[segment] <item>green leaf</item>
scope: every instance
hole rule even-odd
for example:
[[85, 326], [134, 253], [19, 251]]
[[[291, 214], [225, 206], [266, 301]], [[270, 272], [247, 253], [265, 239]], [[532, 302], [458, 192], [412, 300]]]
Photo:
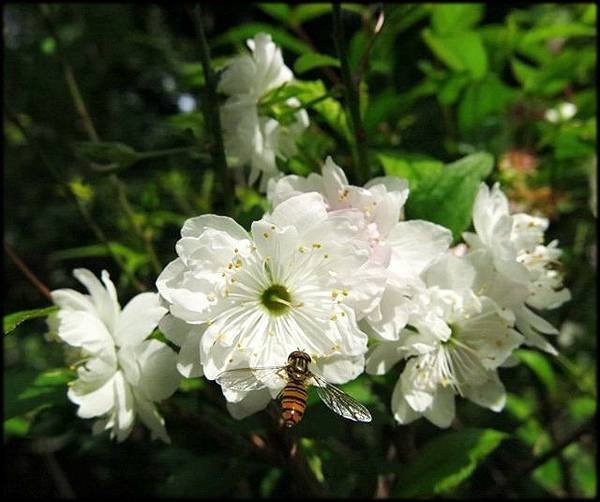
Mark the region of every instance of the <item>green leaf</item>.
[[243, 24], [231, 29], [214, 39], [212, 43], [213, 48], [228, 44], [245, 43], [247, 39], [251, 39], [258, 33], [265, 32], [270, 34], [275, 43], [297, 54], [301, 54], [313, 52], [312, 48], [308, 44], [297, 39], [283, 30], [266, 23], [256, 22]]
[[393, 495], [397, 497], [421, 497], [444, 493], [456, 487], [462, 482], [472, 475], [476, 467], [483, 459], [497, 448], [501, 441], [508, 437], [507, 433], [491, 429], [465, 429], [439, 435], [420, 449], [415, 460], [408, 464], [398, 474], [397, 488]]
[[463, 95], [458, 107], [458, 124], [461, 131], [465, 134], [469, 134], [478, 129], [487, 117], [502, 113], [508, 105], [516, 99], [518, 92], [504, 84], [495, 74], [489, 74], [484, 80], [477, 82], [472, 82], [467, 88]]
[[291, 13], [291, 8], [287, 4], [283, 3], [258, 3], [257, 7], [267, 14], [281, 22], [287, 25], [290, 21]]
[[516, 79], [520, 82], [526, 92], [527, 91], [532, 90], [535, 86], [539, 78], [539, 70], [532, 66], [524, 63], [516, 58], [511, 58], [511, 67], [514, 75]]
[[4, 419], [8, 419], [30, 413], [35, 413], [41, 409], [49, 406], [66, 402], [66, 384], [75, 377], [74, 371], [64, 368], [46, 370], [42, 374], [32, 370], [6, 370], [4, 376]]
[[577, 420], [582, 422], [588, 418], [594, 415], [596, 411], [596, 401], [593, 397], [585, 396], [573, 398], [568, 401], [567, 405], [571, 416]]
[[303, 105], [308, 105], [322, 117], [328, 125], [349, 142], [351, 135], [345, 111], [340, 102], [331, 97], [316, 102], [314, 101], [328, 93], [327, 90], [321, 79], [314, 81], [298, 81], [289, 86], [292, 95], [299, 99]]
[[304, 54], [297, 59], [294, 65], [294, 69], [295, 73], [300, 74], [318, 67], [329, 66], [339, 67], [340, 65], [338, 59], [328, 55], [316, 53], [307, 53], [309, 54]]
[[458, 98], [461, 91], [469, 81], [467, 75], [463, 74], [452, 74], [442, 85], [437, 93], [437, 97], [440, 103], [447, 106], [452, 105]]
[[111, 252], [119, 256], [125, 261], [125, 265], [128, 270], [132, 272], [149, 262], [147, 255], [134, 250], [124, 245], [117, 242], [108, 242], [109, 250], [106, 244], [96, 244], [57, 251], [50, 254], [50, 258], [54, 260], [61, 260], [79, 258], [106, 256], [110, 256]]
[[301, 445], [304, 451], [307, 462], [316, 479], [322, 484], [324, 480], [323, 469], [322, 461], [318, 453], [318, 449], [314, 440], [307, 438], [301, 438]]
[[431, 20], [432, 26], [435, 32], [440, 35], [444, 35], [461, 32], [469, 29], [473, 27], [480, 21], [484, 14], [484, 5], [472, 3], [458, 3], [454, 4], [441, 4], [432, 6], [432, 13]]
[[306, 4], [300, 4], [293, 9], [291, 16], [291, 23], [300, 25], [307, 21], [324, 15], [330, 12], [332, 7], [330, 3], [308, 3]]
[[550, 395], [554, 395], [557, 390], [557, 385], [553, 369], [547, 358], [543, 353], [524, 349], [520, 349], [515, 352], [516, 357], [528, 367], [529, 367], [540, 381], [546, 388]]
[[281, 468], [271, 468], [267, 473], [260, 483], [259, 491], [262, 498], [270, 497], [277, 485], [282, 476], [283, 472]]
[[423, 37], [425, 42], [436, 56], [451, 69], [457, 72], [467, 71], [476, 80], [480, 79], [488, 72], [488, 62], [487, 55], [481, 37], [478, 33], [471, 31], [465, 31], [449, 35], [439, 36], [428, 29], [423, 30]]
[[596, 35], [596, 31], [594, 27], [591, 27], [581, 23], [565, 23], [561, 24], [557, 24], [542, 26], [535, 28], [529, 29], [520, 41], [519, 46], [520, 48], [553, 38], [587, 37], [592, 37]]
[[386, 154], [378, 155], [386, 174], [394, 175], [408, 180], [411, 193], [406, 206], [406, 214], [408, 218], [427, 220], [444, 226], [452, 231], [455, 241], [460, 239], [462, 232], [470, 226], [472, 207], [480, 182], [490, 174], [493, 166], [493, 158], [490, 154], [481, 152], [472, 154], [444, 167], [439, 161], [415, 161], [405, 157]]
[[[331, 11], [332, 7], [331, 3], [305, 3], [299, 5], [292, 10], [290, 24], [295, 25], [299, 25], [328, 13]], [[366, 6], [359, 4], [342, 3], [341, 8], [344, 10], [354, 12], [360, 15], [364, 12]]]
[[4, 316], [3, 321], [3, 329], [5, 335], [13, 331], [18, 325], [27, 320], [47, 316], [58, 310], [59, 307], [53, 306], [43, 308], [21, 311]]

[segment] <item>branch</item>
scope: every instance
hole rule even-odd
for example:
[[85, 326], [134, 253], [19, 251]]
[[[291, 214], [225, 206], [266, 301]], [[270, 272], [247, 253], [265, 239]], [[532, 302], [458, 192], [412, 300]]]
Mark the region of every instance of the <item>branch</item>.
[[5, 252], [13, 262], [21, 271], [38, 291], [44, 296], [51, 302], [53, 302], [50, 292], [49, 288], [37, 278], [37, 277], [29, 268], [18, 256], [7, 242], [4, 239], [4, 248]]
[[219, 101], [217, 93], [217, 79], [210, 62], [210, 52], [203, 27], [201, 6], [197, 4], [192, 13], [195, 26], [200, 47], [200, 56], [206, 82], [204, 99], [202, 99], [202, 108], [206, 124], [208, 125], [213, 138], [213, 156], [221, 182], [226, 213], [232, 215], [234, 210], [233, 201], [234, 189], [227, 164], [219, 110]]
[[359, 83], [353, 79], [350, 70], [347, 51], [346, 48], [343, 24], [341, 18], [341, 7], [339, 3], [333, 3], [333, 9], [334, 39], [341, 66], [342, 78], [344, 85], [345, 101], [350, 113], [351, 121], [356, 144], [355, 175], [357, 183], [363, 184], [370, 178], [370, 172], [368, 156], [366, 132], [362, 124], [360, 109]]
[[21, 121], [16, 113], [11, 110], [9, 105], [5, 102], [5, 112], [7, 119], [11, 122], [18, 128], [25, 138], [27, 142], [36, 152], [56, 182], [63, 186], [70, 198], [77, 207], [88, 226], [92, 231], [97, 239], [104, 244], [109, 254], [121, 269], [129, 278], [138, 291], [146, 291], [145, 286], [128, 270], [120, 256], [115, 253], [112, 248], [107, 237], [88, 211], [86, 206], [81, 201], [73, 192], [66, 181], [62, 179], [58, 171], [46, 156], [34, 135], [30, 133]]
[[507, 489], [514, 486], [515, 484], [552, 458], [559, 454], [567, 447], [576, 441], [584, 434], [593, 431], [593, 419], [590, 419], [562, 440], [556, 443], [556, 445], [545, 453], [534, 458], [522, 468], [507, 477], [505, 482], [494, 487], [485, 494], [486, 497], [491, 497], [499, 495]]
[[[79, 89], [72, 67], [63, 48], [52, 18], [46, 5], [40, 5], [40, 11], [51, 35], [55, 41], [58, 55], [64, 70], [66, 82], [69, 90], [76, 110], [80, 118], [88, 136], [92, 142], [96, 143], [100, 142], [100, 139]], [[134, 220], [132, 211], [121, 183], [116, 174], [110, 174], [111, 181], [118, 190], [121, 204], [134, 231], [140, 239], [148, 252], [151, 263], [156, 273], [159, 274], [162, 268], [159, 263], [152, 242], [150, 234], [144, 231], [138, 223]]]

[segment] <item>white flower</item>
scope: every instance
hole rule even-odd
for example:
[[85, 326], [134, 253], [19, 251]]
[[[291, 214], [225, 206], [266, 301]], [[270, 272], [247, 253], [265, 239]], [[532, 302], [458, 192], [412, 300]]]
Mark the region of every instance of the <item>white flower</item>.
[[545, 119], [552, 123], [564, 122], [569, 120], [577, 113], [577, 108], [575, 104], [567, 102], [562, 102], [555, 108], [547, 109], [545, 113]]
[[407, 181], [394, 177], [374, 178], [363, 187], [350, 185], [342, 169], [328, 156], [322, 170], [322, 175], [312, 173], [307, 178], [291, 175], [269, 182], [268, 198], [275, 207], [290, 197], [309, 191], [317, 191], [322, 195], [329, 211], [358, 210], [362, 215], [362, 223], [371, 247], [371, 261], [387, 267], [387, 284], [381, 300], [366, 316], [363, 326], [380, 339], [397, 339], [400, 330], [404, 327], [415, 308], [413, 301], [422, 283], [418, 275], [447, 250], [452, 239], [450, 231], [438, 225], [421, 220], [399, 221], [403, 216], [403, 207], [409, 193]]
[[[268, 179], [278, 173], [275, 157], [287, 158], [296, 153], [295, 140], [309, 124], [308, 116], [304, 108], [292, 114], [290, 123], [283, 124], [271, 117], [262, 114], [260, 106], [262, 99], [271, 91], [293, 80], [293, 73], [283, 62], [281, 51], [272, 41], [269, 34], [260, 33], [246, 42], [252, 53], [237, 56], [223, 73], [218, 86], [218, 90], [230, 96], [221, 109], [221, 119], [223, 124], [226, 152], [236, 158], [239, 164], [251, 164], [250, 184], [254, 183], [262, 172], [261, 190], [265, 190]], [[295, 98], [289, 98], [284, 102], [289, 108], [296, 108], [300, 106], [300, 102]]]
[[465, 259], [454, 256], [450, 252], [424, 273], [424, 279], [430, 299], [427, 309], [446, 325], [447, 330], [429, 329], [426, 322], [422, 321], [416, 329], [404, 329], [397, 341], [386, 341], [375, 346], [368, 355], [367, 372], [379, 374], [386, 372], [400, 360], [409, 358], [393, 392], [391, 405], [395, 419], [400, 423], [405, 424], [423, 416], [439, 427], [448, 427], [454, 417], [454, 396], [458, 394], [482, 406], [498, 411], [504, 407], [505, 392], [497, 374], [497, 368], [507, 360], [513, 351], [524, 338], [512, 328], [513, 318], [508, 311], [499, 309], [495, 303], [488, 298], [477, 296], [471, 289], [475, 276], [475, 270]]
[[74, 275], [88, 290], [90, 294], [85, 295], [71, 289], [60, 289], [52, 292], [53, 302], [61, 308], [49, 322], [56, 327], [58, 337], [71, 346], [80, 348], [83, 359], [77, 370], [78, 378], [72, 383], [68, 392], [69, 399], [79, 406], [77, 414], [83, 418], [101, 417], [93, 427], [95, 434], [111, 428], [111, 437], [116, 437], [119, 442], [126, 439], [133, 427], [136, 414], [152, 432], [152, 436], [170, 442], [164, 426], [164, 422], [153, 403], [168, 398], [176, 389], [181, 378], [175, 367], [176, 354], [165, 344], [153, 339], [146, 340], [166, 311], [159, 303], [157, 293], [143, 293], [136, 296], [121, 310], [115, 288], [106, 271], [102, 272], [102, 283], [87, 269], [74, 269]]
[[486, 184], [482, 183], [475, 201], [473, 211], [473, 221], [476, 233], [465, 232], [463, 236], [470, 248], [467, 257], [476, 268], [478, 275], [475, 288], [478, 294], [490, 297], [501, 306], [510, 309], [516, 317], [516, 327], [526, 336], [526, 343], [555, 354], [557, 350], [539, 334], [558, 334], [557, 330], [529, 308], [546, 309], [556, 308], [571, 298], [569, 290], [563, 287], [559, 260], [561, 252], [557, 247], [557, 240], [544, 247], [544, 233], [548, 226], [548, 219], [520, 213], [510, 216], [507, 199], [497, 182], [490, 191]]
[[[334, 383], [344, 383], [362, 373], [368, 337], [358, 328], [356, 320], [376, 304], [385, 282], [384, 269], [369, 261], [370, 247], [362, 232], [359, 211], [329, 212], [318, 193], [309, 193], [290, 198], [254, 224], [250, 234], [228, 217], [205, 215], [186, 220], [176, 247], [178, 257], [167, 266], [157, 279], [158, 290], [169, 306], [171, 315], [189, 324], [206, 327], [193, 351], [199, 351], [204, 375], [213, 380], [220, 372], [237, 367], [257, 367], [283, 365], [292, 351], [300, 349], [309, 353], [323, 376]], [[223, 389], [228, 401], [240, 401], [246, 394]]]

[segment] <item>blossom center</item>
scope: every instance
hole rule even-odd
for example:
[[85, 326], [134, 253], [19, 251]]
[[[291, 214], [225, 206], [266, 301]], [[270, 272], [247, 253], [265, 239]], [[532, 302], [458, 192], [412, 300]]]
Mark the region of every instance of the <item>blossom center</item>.
[[288, 290], [284, 286], [277, 284], [273, 284], [264, 291], [261, 296], [261, 302], [272, 314], [279, 315], [283, 314], [288, 311], [291, 306], [291, 296]]

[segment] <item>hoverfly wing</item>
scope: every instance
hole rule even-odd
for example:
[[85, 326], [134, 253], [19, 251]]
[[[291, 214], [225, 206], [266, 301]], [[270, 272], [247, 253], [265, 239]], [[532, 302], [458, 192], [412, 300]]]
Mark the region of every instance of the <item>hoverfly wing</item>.
[[316, 383], [317, 393], [326, 406], [339, 415], [347, 419], [359, 422], [370, 422], [372, 419], [370, 412], [366, 407], [345, 392], [326, 381], [323, 377], [313, 374], [311, 376]]
[[223, 387], [235, 391], [248, 391], [261, 389], [267, 386], [267, 382], [273, 378], [281, 381], [281, 376], [277, 373], [286, 366], [277, 366], [250, 368], [238, 368], [224, 371], [217, 376], [215, 380]]

